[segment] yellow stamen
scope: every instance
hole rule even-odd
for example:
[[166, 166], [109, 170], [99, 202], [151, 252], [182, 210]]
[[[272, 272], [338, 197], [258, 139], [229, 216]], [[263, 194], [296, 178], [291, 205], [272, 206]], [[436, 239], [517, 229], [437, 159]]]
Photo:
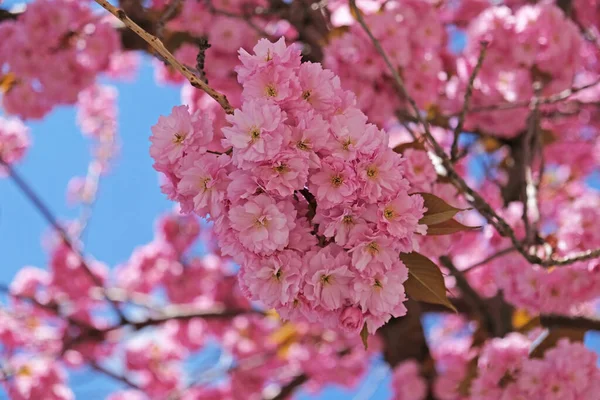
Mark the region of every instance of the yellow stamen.
[[336, 188], [338, 188], [343, 184], [344, 180], [342, 176], [340, 175], [336, 175], [332, 177], [331, 180], [332, 185]]

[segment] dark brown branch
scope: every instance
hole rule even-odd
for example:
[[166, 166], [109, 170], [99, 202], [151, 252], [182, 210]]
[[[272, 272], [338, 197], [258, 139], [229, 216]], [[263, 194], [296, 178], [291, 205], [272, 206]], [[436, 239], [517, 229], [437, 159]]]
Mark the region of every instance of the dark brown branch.
[[108, 369], [95, 362], [90, 362], [90, 367], [99, 372], [113, 379], [123, 383], [133, 389], [140, 390], [142, 389], [128, 378], [123, 375], [119, 375], [119, 374]]
[[541, 325], [548, 328], [575, 328], [587, 330], [600, 331], [600, 319], [596, 319], [583, 317], [575, 317], [555, 315], [540, 315], [540, 321]]
[[0, 9], [0, 23], [4, 21], [12, 20], [16, 20], [17, 19], [19, 14], [13, 13], [12, 13], [9, 11], [4, 9]]
[[451, 259], [447, 256], [441, 256], [440, 261], [450, 272], [455, 277], [457, 286], [460, 290], [465, 300], [481, 323], [483, 328], [489, 333], [494, 336], [500, 336], [501, 334], [497, 328], [494, 320], [488, 312], [487, 307], [485, 302], [473, 288], [460, 270], [455, 267]]
[[284, 400], [290, 398], [294, 391], [297, 389], [309, 380], [308, 375], [302, 374], [297, 376], [291, 381], [286, 385], [282, 387], [280, 391], [276, 396], [267, 398], [267, 400]]
[[281, 18], [286, 20], [298, 31], [298, 41], [305, 43], [303, 50], [303, 59], [307, 61], [320, 62], [324, 56], [322, 47], [324, 38], [326, 38], [329, 31], [329, 12], [327, 8], [320, 5], [320, 3], [307, 0], [299, 0], [290, 2], [282, 0], [268, 0], [270, 12], [277, 15]]

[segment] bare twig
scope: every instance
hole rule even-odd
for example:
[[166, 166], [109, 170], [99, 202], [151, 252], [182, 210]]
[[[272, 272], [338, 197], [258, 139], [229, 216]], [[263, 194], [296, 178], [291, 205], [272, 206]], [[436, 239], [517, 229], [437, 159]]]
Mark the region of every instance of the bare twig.
[[[562, 91], [556, 94], [546, 97], [539, 98], [538, 103], [540, 105], [547, 105], [557, 103], [566, 100], [578, 92], [591, 88], [600, 84], [600, 77], [591, 83], [577, 87], [573, 87]], [[512, 110], [518, 108], [526, 108], [531, 106], [532, 99], [524, 101], [498, 104], [486, 106], [475, 107], [470, 110], [469, 113], [475, 113], [493, 111], [497, 111]]]
[[134, 389], [141, 390], [141, 388], [136, 384], [124, 375], [120, 375], [117, 373], [106, 368], [95, 362], [90, 362], [90, 367], [99, 372], [111, 378], [121, 382]]
[[284, 400], [289, 398], [295, 390], [301, 386], [309, 380], [308, 376], [304, 374], [300, 374], [291, 381], [286, 385], [282, 387], [280, 391], [276, 396], [267, 398], [266, 400]]
[[[260, 315], [263, 313], [258, 310], [250, 309], [241, 309], [209, 310], [168, 310], [163, 313], [163, 317], [149, 318], [139, 322], [131, 322], [127, 324], [137, 331], [147, 327], [159, 325], [172, 320], [187, 320], [195, 318], [212, 319], [229, 319], [242, 314], [255, 314]], [[110, 330], [121, 328], [121, 326], [117, 326], [107, 329]]]
[[165, 25], [179, 13], [181, 4], [182, 4], [182, 0], [171, 0], [169, 4], [168, 4], [158, 20], [156, 27], [155, 33], [157, 38], [161, 40], [163, 39]]
[[441, 256], [440, 261], [450, 272], [455, 277], [457, 286], [461, 291], [465, 300], [478, 318], [486, 331], [496, 336], [501, 334], [497, 329], [495, 321], [488, 312], [486, 304], [476, 291], [470, 284], [462, 272], [455, 267], [449, 256]]
[[232, 114], [234, 109], [227, 99], [225, 95], [215, 90], [204, 82], [192, 71], [187, 67], [178, 61], [159, 39], [146, 31], [128, 17], [124, 11], [114, 6], [109, 2], [105, 0], [95, 0], [97, 3], [123, 22], [123, 24], [134, 32], [145, 41], [170, 65], [182, 74], [190, 83], [194, 87], [202, 90], [218, 102], [227, 114]]
[[459, 137], [463, 128], [465, 118], [469, 108], [475, 80], [482, 66], [486, 53], [488, 42], [482, 41], [480, 44], [480, 53], [475, 66], [469, 78], [462, 109], [459, 115], [457, 124], [453, 132], [454, 136], [451, 148], [451, 161], [457, 161], [458, 153], [458, 145]]
[[517, 251], [516, 250], [513, 246], [506, 248], [497, 252], [482, 260], [462, 270], [462, 273], [465, 274], [475, 269], [480, 266], [482, 266], [497, 258], [508, 254], [512, 252]]

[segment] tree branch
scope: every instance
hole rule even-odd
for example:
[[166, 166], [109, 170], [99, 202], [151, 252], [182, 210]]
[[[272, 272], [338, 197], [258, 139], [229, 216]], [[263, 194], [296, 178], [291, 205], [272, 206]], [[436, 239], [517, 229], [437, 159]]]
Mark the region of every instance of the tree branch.
[[232, 114], [234, 110], [233, 106], [229, 103], [225, 95], [217, 91], [208, 85], [190, 69], [178, 61], [157, 37], [149, 33], [128, 17], [125, 11], [114, 6], [106, 0], [94, 0], [101, 6], [123, 22], [123, 24], [134, 32], [145, 41], [170, 65], [182, 74], [190, 83], [194, 87], [202, 90], [220, 104], [227, 114]]
[[[101, 288], [104, 287], [102, 282], [93, 272], [87, 263], [84, 256], [72, 243], [67, 232], [59, 223], [47, 206], [24, 179], [7, 163], [0, 157], [0, 165], [6, 170], [13, 181], [25, 196], [30, 201], [43, 217], [54, 229], [61, 237], [64, 243], [78, 258], [84, 271], [95, 285]], [[127, 321], [127, 319], [116, 302], [110, 299], [105, 297], [112, 306], [114, 310], [122, 321]]]
[[513, 246], [506, 248], [497, 252], [482, 260], [462, 270], [462, 273], [465, 274], [480, 266], [484, 265], [493, 260], [499, 257], [503, 256], [512, 252], [516, 250]]
[[[166, 311], [162, 317], [149, 318], [139, 322], [130, 322], [125, 325], [131, 326], [135, 330], [139, 330], [151, 326], [159, 325], [172, 320], [187, 320], [195, 318], [214, 319], [228, 319], [239, 315], [250, 314], [265, 315], [261, 311], [252, 309], [241, 309], [209, 310], [199, 310], [201, 311], [190, 309], [192, 310], [180, 310]], [[123, 325], [110, 328], [108, 330], [114, 330], [122, 327]]]
[[575, 317], [556, 315], [540, 315], [540, 321], [541, 325], [548, 328], [578, 328], [588, 330], [600, 331], [600, 319], [596, 319], [583, 317]]
[[488, 42], [480, 42], [480, 53], [476, 64], [469, 79], [464, 101], [462, 109], [456, 126], [453, 133], [454, 135], [453, 141], [451, 147], [451, 160], [456, 162], [458, 155], [458, 146], [459, 136], [463, 128], [465, 118], [469, 108], [475, 80], [482, 66], [483, 61], [485, 57], [488, 45]]
[[488, 312], [486, 305], [484, 301], [470, 284], [461, 271], [458, 270], [454, 265], [451, 259], [447, 256], [441, 256], [440, 261], [451, 273], [455, 277], [457, 286], [461, 291], [465, 300], [480, 321], [484, 329], [495, 336], [500, 336], [501, 334], [498, 329], [495, 322]]
[[282, 387], [279, 393], [273, 397], [268, 398], [265, 400], [283, 400], [287, 399], [292, 395], [294, 391], [305, 383], [309, 380], [308, 376], [305, 374], [300, 374], [291, 381], [286, 385]]
[[123, 383], [130, 387], [130, 388], [138, 390], [142, 390], [140, 387], [124, 375], [119, 375], [119, 374], [108, 369], [95, 362], [90, 362], [90, 367], [99, 372], [107, 376]]

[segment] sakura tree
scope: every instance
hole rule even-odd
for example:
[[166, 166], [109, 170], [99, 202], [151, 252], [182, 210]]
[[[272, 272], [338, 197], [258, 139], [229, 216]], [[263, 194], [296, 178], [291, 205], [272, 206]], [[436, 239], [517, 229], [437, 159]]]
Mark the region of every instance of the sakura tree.
[[[302, 388], [316, 395], [329, 384], [353, 388], [365, 377], [374, 358], [383, 357], [391, 371], [391, 389], [396, 400], [522, 399], [595, 400], [600, 396], [600, 375], [596, 354], [582, 343], [587, 331], [600, 330], [597, 303], [600, 293], [600, 195], [593, 179], [600, 161], [600, 14], [598, 1], [384, 0], [289, 0], [120, 0], [37, 0], [0, 10], [0, 86], [3, 115], [0, 119], [0, 178], [15, 185], [45, 219], [51, 231], [47, 268], [23, 267], [6, 288], [0, 315], [0, 368], [3, 388], [10, 399], [73, 399], [70, 374], [87, 367], [122, 384], [111, 400], [180, 399], [286, 399]], [[102, 83], [102, 78], [129, 79], [143, 53], [151, 57], [157, 82], [181, 88], [181, 100], [168, 115], [146, 115], [155, 124], [138, 145], [147, 149], [174, 211], [158, 216], [153, 240], [132, 250], [130, 259], [110, 267], [86, 250], [84, 232], [103, 177], [110, 173], [118, 153], [117, 89]], [[58, 106], [75, 106], [80, 131], [95, 142], [86, 177], [75, 177], [66, 189], [70, 200], [81, 205], [81, 218], [66, 224], [50, 211], [41, 194], [20, 174], [18, 164], [31, 145], [27, 123], [47, 117]], [[232, 361], [199, 374], [190, 370], [188, 361], [216, 346]]]

